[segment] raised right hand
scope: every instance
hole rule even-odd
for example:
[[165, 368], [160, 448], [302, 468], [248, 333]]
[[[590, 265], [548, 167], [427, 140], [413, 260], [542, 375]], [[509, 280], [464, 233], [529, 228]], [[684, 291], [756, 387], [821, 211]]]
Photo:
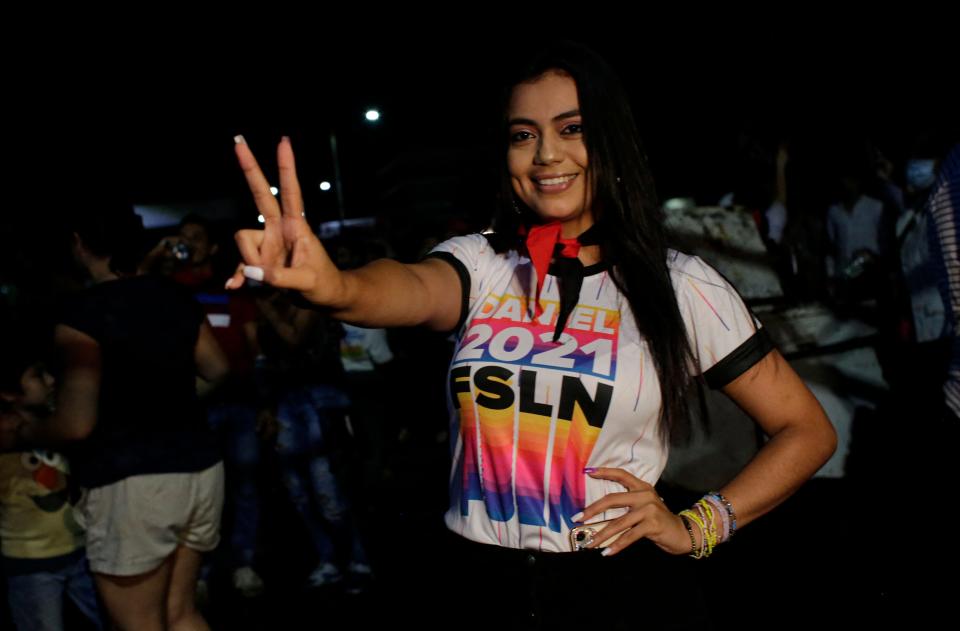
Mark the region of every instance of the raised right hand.
[[337, 307], [344, 297], [344, 282], [342, 276], [305, 220], [302, 196], [296, 173], [294, 155], [289, 138], [284, 136], [279, 144], [277, 156], [280, 181], [280, 204], [272, 193], [268, 182], [242, 136], [236, 136], [235, 151], [258, 209], [264, 220], [264, 228], [260, 230], [242, 230], [236, 233], [236, 241], [244, 261], [225, 285], [229, 289], [239, 288], [247, 277], [255, 278], [260, 275], [255, 268], [262, 270], [262, 280], [275, 287], [298, 290], [309, 300], [319, 305]]

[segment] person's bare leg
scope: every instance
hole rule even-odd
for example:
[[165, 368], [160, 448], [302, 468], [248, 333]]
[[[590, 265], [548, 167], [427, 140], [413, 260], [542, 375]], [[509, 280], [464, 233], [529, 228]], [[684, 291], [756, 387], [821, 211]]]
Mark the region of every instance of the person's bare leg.
[[157, 568], [144, 574], [133, 576], [117, 576], [98, 573], [93, 574], [97, 589], [103, 601], [111, 622], [118, 631], [166, 631], [166, 607], [168, 588], [173, 564], [171, 555]]
[[201, 553], [180, 544], [173, 555], [172, 569], [166, 604], [166, 608], [168, 624], [171, 631], [209, 631], [209, 627], [196, 607], [195, 600], [198, 578], [201, 562]]

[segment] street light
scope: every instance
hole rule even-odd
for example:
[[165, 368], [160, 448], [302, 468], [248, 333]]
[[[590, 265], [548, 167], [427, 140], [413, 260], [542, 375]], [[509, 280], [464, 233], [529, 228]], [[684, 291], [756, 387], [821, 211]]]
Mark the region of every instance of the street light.
[[331, 129], [329, 138], [334, 170], [334, 178], [336, 185], [336, 189], [339, 218], [342, 224], [345, 219], [344, 201], [343, 188], [340, 169], [340, 165], [337, 147], [337, 141], [335, 131]]
[[[334, 170], [334, 179], [336, 187], [337, 200], [339, 217], [342, 225], [345, 219], [345, 209], [343, 189], [336, 135], [335, 131], [331, 129], [329, 138]], [[379, 121], [381, 116], [380, 111], [374, 108], [369, 108], [365, 114], [365, 119], [371, 123]], [[321, 190], [329, 190], [330, 184], [325, 182], [320, 185]], [[327, 188], [324, 188], [324, 184], [327, 184]]]

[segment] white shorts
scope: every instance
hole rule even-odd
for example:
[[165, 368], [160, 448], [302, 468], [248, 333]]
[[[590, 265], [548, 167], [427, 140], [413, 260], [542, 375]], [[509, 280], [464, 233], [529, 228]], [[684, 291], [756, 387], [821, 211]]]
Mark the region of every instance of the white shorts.
[[133, 576], [147, 573], [158, 567], [181, 545], [202, 552], [212, 550], [219, 542], [220, 523], [224, 496], [224, 471], [222, 462], [200, 472], [138, 475], [101, 487], [84, 490], [74, 512], [78, 524], [86, 530], [86, 552], [92, 572], [117, 576]]

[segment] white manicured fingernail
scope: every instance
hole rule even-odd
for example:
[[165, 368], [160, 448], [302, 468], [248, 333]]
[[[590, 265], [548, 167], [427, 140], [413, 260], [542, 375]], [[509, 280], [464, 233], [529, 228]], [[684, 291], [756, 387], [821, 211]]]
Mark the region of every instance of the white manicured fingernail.
[[234, 138], [235, 144], [246, 144], [245, 138], [241, 135], [235, 135]]
[[612, 550], [609, 548], [604, 548], [601, 553], [602, 554], [600, 555], [605, 557], [610, 555], [611, 553], [612, 555]]
[[262, 268], [254, 266], [245, 266], [243, 270], [243, 275], [247, 278], [260, 282], [262, 282], [264, 278], [264, 272]]
[[581, 522], [583, 518], [584, 512], [580, 512], [570, 518], [575, 522]]

